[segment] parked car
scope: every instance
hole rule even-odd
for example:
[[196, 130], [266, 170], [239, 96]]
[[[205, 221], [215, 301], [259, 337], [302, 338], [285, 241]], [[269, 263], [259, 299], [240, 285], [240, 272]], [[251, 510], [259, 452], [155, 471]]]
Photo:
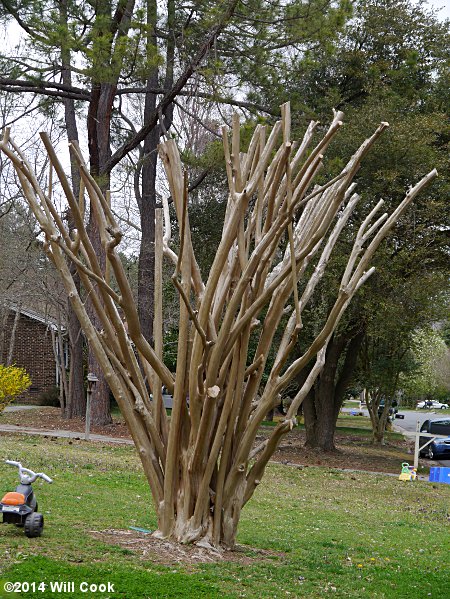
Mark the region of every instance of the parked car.
[[[439, 418], [441, 419], [427, 420], [421, 426], [420, 431], [432, 434], [443, 435], [449, 435], [448, 437], [435, 439], [420, 451], [420, 455], [428, 457], [430, 459], [438, 459], [447, 455], [450, 456], [450, 418]], [[428, 437], [420, 437], [420, 446], [423, 446], [429, 439]]]
[[432, 400], [425, 400], [427, 401], [422, 401], [417, 404], [417, 408], [420, 409], [448, 409], [449, 405], [447, 404]]
[[[167, 409], [172, 409], [173, 405], [173, 397], [169, 392], [165, 386], [163, 384], [162, 389], [162, 398], [164, 406]], [[150, 399], [153, 400], [153, 394], [150, 394]]]

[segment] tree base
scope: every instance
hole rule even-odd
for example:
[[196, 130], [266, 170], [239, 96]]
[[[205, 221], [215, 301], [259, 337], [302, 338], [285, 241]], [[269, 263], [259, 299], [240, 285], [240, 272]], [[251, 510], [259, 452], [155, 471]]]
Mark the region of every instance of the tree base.
[[92, 533], [94, 537], [104, 543], [122, 547], [128, 549], [131, 545], [134, 551], [153, 563], [165, 566], [169, 566], [175, 563], [190, 566], [194, 566], [200, 563], [212, 563], [231, 562], [243, 565], [254, 563], [261, 564], [261, 560], [267, 559], [269, 563], [273, 563], [273, 558], [279, 558], [283, 556], [282, 552], [261, 549], [247, 546], [236, 545], [232, 551], [225, 548], [210, 548], [204, 547], [197, 543], [189, 544], [182, 544], [170, 538], [159, 538], [156, 532], [152, 534], [145, 534], [137, 531], [117, 529], [109, 529], [105, 531], [96, 531]]
[[313, 451], [317, 453], [331, 453], [336, 454], [341, 453], [332, 442], [314, 443], [306, 441], [303, 448]]

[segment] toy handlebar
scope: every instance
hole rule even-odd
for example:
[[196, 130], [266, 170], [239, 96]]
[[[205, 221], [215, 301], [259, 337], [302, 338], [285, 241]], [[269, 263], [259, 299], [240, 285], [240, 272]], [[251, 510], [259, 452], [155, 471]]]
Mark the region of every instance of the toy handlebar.
[[31, 484], [36, 481], [39, 477], [49, 483], [53, 483], [52, 479], [43, 473], [36, 473], [29, 469], [23, 467], [20, 462], [17, 462], [9, 460], [5, 460], [5, 463], [17, 467], [19, 470], [19, 474], [22, 484]]

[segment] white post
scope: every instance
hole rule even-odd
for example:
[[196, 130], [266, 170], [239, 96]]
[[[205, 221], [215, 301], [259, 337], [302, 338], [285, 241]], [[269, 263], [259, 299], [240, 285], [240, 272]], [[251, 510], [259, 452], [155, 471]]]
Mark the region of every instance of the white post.
[[414, 460], [414, 468], [418, 469], [419, 450], [420, 446], [420, 440], [419, 442], [420, 436], [420, 421], [417, 421], [416, 428], [415, 439]]
[[92, 389], [91, 389], [89, 384], [88, 383], [87, 394], [86, 408], [85, 427], [85, 440], [88, 441], [90, 436], [90, 429], [91, 407], [91, 401]]

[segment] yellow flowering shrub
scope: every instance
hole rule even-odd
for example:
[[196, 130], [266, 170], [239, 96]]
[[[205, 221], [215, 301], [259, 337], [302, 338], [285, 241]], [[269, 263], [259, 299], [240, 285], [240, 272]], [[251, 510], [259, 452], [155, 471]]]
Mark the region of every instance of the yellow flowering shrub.
[[8, 404], [15, 400], [18, 396], [29, 388], [31, 384], [31, 379], [24, 368], [14, 366], [8, 366], [0, 365], [0, 414]]

